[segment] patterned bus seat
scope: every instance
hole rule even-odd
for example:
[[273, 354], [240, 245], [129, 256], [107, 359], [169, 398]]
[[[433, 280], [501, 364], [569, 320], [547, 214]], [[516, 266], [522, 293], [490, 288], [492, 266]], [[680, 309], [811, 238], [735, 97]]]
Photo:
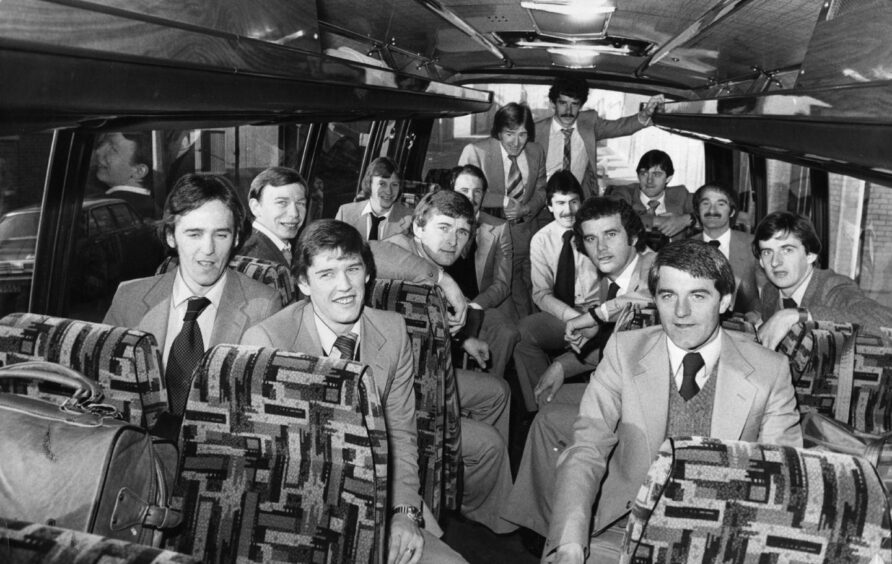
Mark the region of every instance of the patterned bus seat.
[[[299, 295], [295, 281], [288, 267], [283, 264], [241, 255], [234, 255], [229, 263], [228, 267], [273, 288], [281, 295], [283, 308], [298, 299]], [[156, 274], [165, 273], [178, 265], [178, 257], [169, 255], [156, 270]]]
[[661, 563], [670, 564], [732, 562], [739, 564], [772, 562], [799, 563], [892, 563], [892, 543], [889, 505], [874, 468], [862, 459], [848, 455], [760, 444], [695, 437], [665, 440], [631, 509], [620, 562], [640, 564]]
[[[104, 403], [114, 406], [129, 422], [149, 428], [154, 426], [159, 413], [167, 409], [167, 393], [161, 371], [161, 352], [153, 335], [142, 331], [103, 324], [27, 313], [12, 313], [0, 319], [0, 366], [34, 360], [43, 360], [67, 366], [100, 383], [105, 393]], [[15, 392], [59, 402], [71, 395], [70, 391], [56, 385], [30, 383], [26, 385], [13, 384]]]
[[452, 363], [451, 344], [446, 317], [446, 302], [439, 288], [386, 279], [377, 279], [367, 297], [367, 306], [400, 313], [405, 319], [412, 345], [415, 364], [416, 417], [418, 425], [419, 468], [423, 499], [435, 517], [440, 520], [442, 508], [455, 509], [459, 507], [458, 491], [461, 462], [460, 409], [456, 381]]
[[361, 363], [320, 358], [268, 348], [219, 344], [206, 353], [195, 373], [180, 440], [181, 471], [171, 504], [184, 513], [183, 530], [169, 541], [169, 547], [210, 564], [218, 562], [290, 562], [375, 563], [382, 562], [387, 504], [387, 438], [382, 406], [372, 376]]
[[9, 564], [29, 564], [33, 563], [54, 564], [197, 564], [197, 560], [187, 555], [83, 532], [16, 520], [8, 520], [0, 516], [0, 561]]

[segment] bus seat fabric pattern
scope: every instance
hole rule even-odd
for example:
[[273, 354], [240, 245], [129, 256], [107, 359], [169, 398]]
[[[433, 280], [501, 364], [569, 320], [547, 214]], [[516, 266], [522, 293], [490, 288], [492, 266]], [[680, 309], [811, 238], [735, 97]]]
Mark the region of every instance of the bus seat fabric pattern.
[[0, 561], [9, 563], [80, 564], [195, 564], [199, 562], [190, 556], [175, 552], [78, 531], [23, 521], [5, 519], [0, 515]]
[[383, 408], [372, 376], [363, 364], [251, 346], [219, 345], [207, 352], [196, 370], [182, 428], [180, 480], [175, 488], [172, 505], [183, 513], [184, 529], [167, 546], [209, 564], [217, 562], [284, 562], [381, 563], [384, 546], [384, 525], [387, 521], [387, 439]]
[[871, 563], [892, 561], [892, 543], [889, 505], [873, 466], [858, 457], [789, 447], [696, 437], [666, 439], [635, 500], [624, 539], [621, 562], [638, 564], [731, 562], [742, 564], [771, 562], [800, 563]]
[[[147, 428], [153, 427], [160, 413], [167, 409], [167, 391], [163, 384], [161, 368], [161, 352], [153, 335], [142, 331], [103, 324], [28, 313], [14, 313], [0, 319], [0, 365], [36, 360], [43, 360], [69, 367], [100, 384], [104, 391], [104, 402], [113, 406], [127, 422]], [[32, 383], [14, 384], [12, 392], [56, 402], [71, 395], [69, 390], [52, 385]]]
[[857, 431], [878, 434], [892, 432], [892, 346], [881, 337], [861, 333], [857, 325], [819, 321], [796, 324], [781, 342], [777, 350], [788, 356], [801, 412], [816, 412], [851, 426]]
[[377, 279], [368, 295], [367, 306], [396, 312], [404, 316], [411, 341], [415, 366], [415, 380], [416, 418], [418, 426], [419, 470], [423, 499], [437, 519], [441, 518], [443, 508], [458, 509], [461, 462], [460, 408], [456, 380], [452, 362], [450, 334], [448, 330], [446, 302], [439, 288], [424, 286], [396, 280]]
[[[228, 264], [229, 268], [237, 271], [255, 280], [273, 288], [280, 294], [283, 308], [298, 299], [299, 293], [297, 289], [296, 282], [287, 266], [274, 262], [241, 255], [234, 255]], [[168, 255], [157, 269], [156, 274], [163, 274], [178, 266], [178, 257]]]

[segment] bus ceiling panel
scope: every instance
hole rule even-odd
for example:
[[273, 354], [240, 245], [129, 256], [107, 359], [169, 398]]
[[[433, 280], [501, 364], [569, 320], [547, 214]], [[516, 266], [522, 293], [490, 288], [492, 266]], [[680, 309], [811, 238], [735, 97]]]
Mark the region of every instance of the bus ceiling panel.
[[422, 91], [321, 79], [319, 73], [289, 78], [154, 64], [10, 49], [0, 41], [0, 75], [17, 79], [0, 81], [0, 119], [5, 130], [38, 130], [86, 125], [110, 127], [119, 122], [184, 121], [211, 123], [217, 121], [272, 122], [403, 118], [413, 116], [453, 116], [489, 110], [492, 93], [453, 85], [431, 82]]
[[318, 53], [320, 52], [316, 0], [265, 0], [261, 2], [247, 2], [240, 0], [45, 0], [50, 3], [103, 13], [116, 14], [123, 17], [171, 26], [179, 25], [187, 29], [210, 30], [231, 35], [259, 40]]
[[818, 0], [720, 0], [699, 20], [670, 40], [654, 53], [651, 61], [639, 71], [642, 76], [666, 80], [676, 77], [693, 88], [707, 84], [727, 82], [798, 66], [802, 63], [822, 5]]
[[892, 27], [892, 4], [887, 0], [863, 0], [856, 2], [836, 0], [827, 0], [824, 5], [797, 81], [797, 87], [810, 88], [849, 84], [860, 84], [877, 81], [887, 81], [892, 79], [892, 42], [889, 38]]

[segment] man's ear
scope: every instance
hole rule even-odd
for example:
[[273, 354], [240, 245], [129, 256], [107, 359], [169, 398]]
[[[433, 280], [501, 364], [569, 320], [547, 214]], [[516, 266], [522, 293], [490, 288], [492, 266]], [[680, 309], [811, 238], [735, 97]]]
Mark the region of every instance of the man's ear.
[[248, 201], [249, 205], [249, 209], [254, 218], [258, 217], [258, 213], [257, 211], [260, 207], [260, 203], [258, 199], [254, 198], [250, 198]]
[[807, 253], [807, 260], [808, 264], [815, 264], [819, 256], [815, 253], [808, 252], [810, 253]]
[[141, 180], [146, 177], [149, 171], [148, 165], [141, 163], [132, 166], [132, 178], [136, 180]]
[[732, 299], [732, 294], [722, 295], [720, 301], [719, 314], [723, 314], [730, 308]]
[[168, 229], [165, 229], [165, 239], [169, 248], [176, 250], [176, 244], [174, 236], [172, 230]]
[[301, 292], [304, 296], [310, 296], [310, 288], [307, 279], [305, 275], [299, 275], [297, 281], [298, 287]]

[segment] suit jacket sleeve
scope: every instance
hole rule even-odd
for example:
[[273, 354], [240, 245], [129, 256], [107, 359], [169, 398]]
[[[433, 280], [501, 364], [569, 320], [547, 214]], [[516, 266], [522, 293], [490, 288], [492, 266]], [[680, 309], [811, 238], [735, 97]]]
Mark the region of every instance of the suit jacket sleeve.
[[506, 300], [510, 294], [512, 285], [513, 243], [509, 232], [507, 223], [503, 223], [496, 228], [494, 246], [494, 265], [493, 278], [490, 285], [479, 294], [473, 301], [485, 309], [496, 307]]
[[[138, 320], [134, 320], [132, 315], [133, 307], [131, 292], [128, 291], [128, 283], [124, 282], [119, 285], [114, 296], [110, 307], [103, 319], [102, 323], [115, 326], [135, 328], [138, 324]], [[139, 296], [140, 299], [144, 296]]]
[[469, 143], [463, 149], [458, 161], [458, 166], [463, 166], [469, 164], [474, 165], [482, 169], [483, 165], [479, 154], [475, 149], [474, 145]]
[[646, 127], [645, 125], [641, 124], [636, 113], [616, 120], [609, 120], [602, 118], [597, 114], [595, 114], [594, 129], [596, 139], [602, 139], [618, 137], [630, 135]]
[[268, 347], [276, 347], [272, 340], [270, 335], [263, 325], [255, 325], [247, 330], [242, 337], [240, 344], [245, 345]]
[[527, 203], [529, 209], [529, 213], [526, 217], [527, 220], [532, 220], [545, 205], [546, 171], [546, 156], [542, 146], [532, 143], [533, 152], [539, 155], [538, 162], [539, 165], [536, 171], [529, 172], [536, 175], [536, 181], [534, 191]]
[[609, 458], [618, 441], [616, 431], [622, 408], [623, 374], [616, 337], [607, 342], [604, 357], [588, 384], [581, 401], [579, 414], [573, 426], [573, 442], [558, 458], [553, 504], [554, 512], [551, 520], [548, 538], [550, 546], [558, 546], [569, 543], [577, 543], [587, 549], [593, 506], [606, 471]]
[[440, 270], [430, 262], [393, 243], [384, 241], [371, 241], [370, 245], [374, 258], [378, 278], [400, 280], [423, 285], [437, 285], [440, 278]]
[[777, 374], [768, 395], [759, 435], [759, 442], [800, 448], [804, 445], [800, 424], [800, 415], [797, 408], [796, 400], [788, 360], [784, 357], [778, 357], [776, 369], [769, 372]]
[[848, 277], [834, 273], [830, 273], [822, 291], [820, 291], [817, 299], [806, 307], [815, 320], [826, 320], [845, 323], [855, 323], [873, 329], [875, 333], [880, 327], [892, 327], [892, 309], [884, 306], [866, 296], [858, 285]]
[[417, 427], [415, 417], [414, 377], [413, 371], [414, 363], [407, 330], [403, 321], [400, 320], [398, 343], [396, 348], [398, 352], [395, 371], [390, 390], [386, 400], [385, 409], [393, 474], [391, 506], [406, 505], [421, 507], [420, 482], [418, 471]]

